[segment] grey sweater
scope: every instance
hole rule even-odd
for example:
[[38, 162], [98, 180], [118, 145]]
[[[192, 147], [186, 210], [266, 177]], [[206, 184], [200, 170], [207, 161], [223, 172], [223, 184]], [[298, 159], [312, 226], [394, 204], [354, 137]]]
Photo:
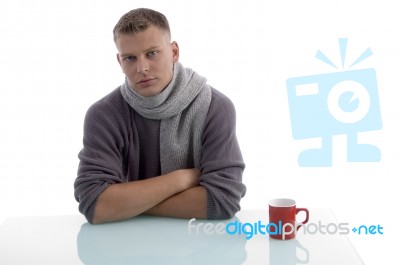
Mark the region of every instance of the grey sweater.
[[[77, 177], [74, 184], [75, 192], [75, 198], [79, 203], [79, 209], [89, 222], [92, 222], [97, 198], [105, 188], [112, 184], [145, 179], [161, 175], [160, 162], [160, 121], [147, 119], [141, 116], [132, 109], [121, 95], [119, 87], [102, 99], [93, 104], [87, 112], [84, 123], [83, 148], [78, 155], [80, 160]], [[246, 188], [242, 181], [242, 174], [245, 167], [236, 136], [235, 131], [236, 118], [234, 106], [228, 98], [216, 89], [212, 89], [212, 97], [202, 137], [201, 173], [200, 184], [207, 190], [207, 219], [223, 219], [232, 217], [240, 208], [240, 200], [245, 194]]]

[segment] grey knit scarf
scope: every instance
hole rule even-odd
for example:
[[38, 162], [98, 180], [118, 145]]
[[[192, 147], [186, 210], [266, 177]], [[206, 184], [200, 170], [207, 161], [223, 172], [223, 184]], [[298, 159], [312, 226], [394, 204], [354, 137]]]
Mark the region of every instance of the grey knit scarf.
[[206, 82], [205, 78], [199, 75], [191, 69], [185, 68], [179, 63], [175, 63], [173, 77], [168, 86], [160, 94], [150, 97], [144, 97], [140, 95], [132, 89], [127, 80], [121, 87], [121, 92], [124, 98], [133, 109], [145, 118], [157, 120], [161, 120], [160, 129], [160, 149], [161, 173], [164, 174], [178, 169], [189, 168], [199, 168], [200, 164], [201, 150], [201, 136], [210, 104], [211, 100], [211, 88]]

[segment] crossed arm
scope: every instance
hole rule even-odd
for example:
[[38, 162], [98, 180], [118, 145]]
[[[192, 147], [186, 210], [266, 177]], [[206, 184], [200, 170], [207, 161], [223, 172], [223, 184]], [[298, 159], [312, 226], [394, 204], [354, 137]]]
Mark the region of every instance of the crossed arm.
[[161, 176], [143, 180], [124, 183], [112, 184], [101, 193], [97, 201], [93, 221], [94, 224], [116, 221], [130, 218], [143, 213], [151, 215], [156, 215], [181, 218], [206, 218], [206, 191], [204, 187], [199, 186], [200, 170], [196, 169], [181, 169]]

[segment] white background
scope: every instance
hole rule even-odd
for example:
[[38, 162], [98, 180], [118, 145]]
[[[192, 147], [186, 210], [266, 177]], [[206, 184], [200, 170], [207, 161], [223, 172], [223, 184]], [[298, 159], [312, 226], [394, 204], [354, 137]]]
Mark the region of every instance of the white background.
[[[399, 230], [398, 186], [393, 183], [399, 176], [399, 96], [400, 34], [398, 28], [400, 21], [396, 1], [358, 1], [354, 0], [334, 1], [262, 1], [148, 1], [54, 1], [2, 0], [0, 4], [0, 201], [0, 223], [8, 216], [77, 214], [77, 205], [73, 196], [73, 186], [78, 164], [77, 154], [82, 146], [82, 134], [83, 118], [88, 107], [122, 83], [123, 76], [115, 57], [116, 51], [112, 38], [112, 29], [122, 14], [136, 7], [148, 7], [163, 12], [170, 21], [173, 39], [180, 44], [182, 63], [207, 77], [209, 83], [231, 98], [237, 109], [237, 132], [247, 167], [243, 178], [249, 190], [242, 202], [242, 209], [265, 208], [272, 197], [290, 197], [296, 199], [299, 206], [332, 208], [342, 222], [370, 225], [379, 224], [384, 227], [385, 235], [349, 236], [366, 264], [392, 264], [400, 259], [393, 254], [394, 248], [390, 243]], [[346, 138], [341, 136], [334, 137], [333, 166], [328, 168], [300, 168], [297, 163], [298, 152], [318, 143], [314, 141], [297, 141], [292, 138], [285, 82], [287, 78], [339, 71], [314, 58], [316, 52], [319, 48], [335, 63], [340, 64], [338, 38], [348, 37], [348, 58], [353, 60], [369, 46], [374, 54], [354, 69], [376, 68], [383, 124], [383, 130], [361, 134], [359, 140], [378, 146], [383, 154], [380, 163], [346, 163]]]

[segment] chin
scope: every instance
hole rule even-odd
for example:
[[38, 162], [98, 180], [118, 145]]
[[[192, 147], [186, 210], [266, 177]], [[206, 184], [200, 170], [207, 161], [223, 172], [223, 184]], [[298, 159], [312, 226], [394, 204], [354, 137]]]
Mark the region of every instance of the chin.
[[141, 91], [138, 93], [142, 96], [146, 97], [150, 97], [158, 95], [163, 90], [157, 89], [145, 89]]

